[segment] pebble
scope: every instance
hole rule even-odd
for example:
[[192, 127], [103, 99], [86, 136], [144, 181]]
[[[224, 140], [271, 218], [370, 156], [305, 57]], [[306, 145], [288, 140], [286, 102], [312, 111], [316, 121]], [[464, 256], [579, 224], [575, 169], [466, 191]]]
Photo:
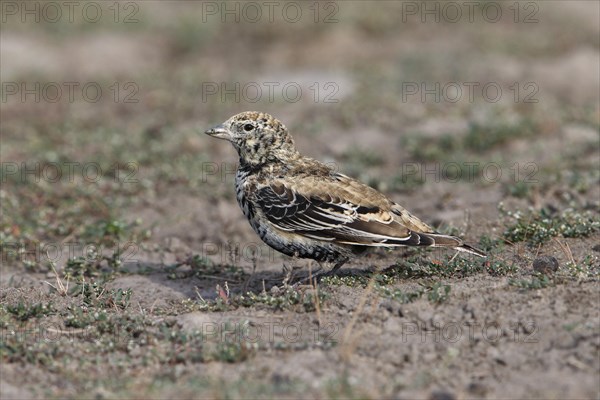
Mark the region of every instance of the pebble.
[[456, 396], [452, 393], [447, 391], [439, 390], [437, 391], [433, 391], [429, 397], [429, 400], [456, 400]]
[[482, 383], [476, 382], [471, 382], [467, 387], [467, 391], [471, 394], [478, 397], [483, 397], [485, 396], [487, 392], [487, 388]]
[[390, 313], [391, 314], [395, 316], [403, 317], [401, 306], [397, 301], [395, 301], [388, 299], [386, 299], [381, 302], [380, 307], [384, 309]]
[[549, 275], [557, 271], [559, 265], [557, 259], [552, 256], [542, 256], [535, 259], [533, 263], [533, 267], [534, 271], [545, 274]]

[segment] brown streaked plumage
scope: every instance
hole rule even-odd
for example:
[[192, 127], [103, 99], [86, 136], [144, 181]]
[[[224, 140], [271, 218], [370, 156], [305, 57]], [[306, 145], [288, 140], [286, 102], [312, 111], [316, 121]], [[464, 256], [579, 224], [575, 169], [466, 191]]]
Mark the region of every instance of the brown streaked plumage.
[[464, 243], [460, 238], [437, 233], [434, 229], [411, 214], [405, 209], [376, 190], [348, 176], [338, 173], [319, 161], [300, 155], [296, 149], [292, 138], [285, 126], [271, 115], [259, 112], [245, 112], [233, 116], [222, 124], [205, 132], [209, 135], [230, 141], [239, 153], [239, 166], [236, 176], [236, 193], [238, 202], [252, 227], [266, 244], [287, 255], [335, 263], [332, 273], [352, 257], [372, 247], [420, 246], [447, 247], [484, 257], [484, 253]]

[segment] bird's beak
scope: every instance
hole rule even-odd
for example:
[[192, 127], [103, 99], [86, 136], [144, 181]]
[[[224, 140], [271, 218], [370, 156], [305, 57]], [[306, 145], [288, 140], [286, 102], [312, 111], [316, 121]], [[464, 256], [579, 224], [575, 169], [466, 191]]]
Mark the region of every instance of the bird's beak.
[[206, 131], [205, 133], [210, 136], [222, 139], [228, 140], [232, 139], [228, 129], [223, 126], [222, 124], [214, 127]]

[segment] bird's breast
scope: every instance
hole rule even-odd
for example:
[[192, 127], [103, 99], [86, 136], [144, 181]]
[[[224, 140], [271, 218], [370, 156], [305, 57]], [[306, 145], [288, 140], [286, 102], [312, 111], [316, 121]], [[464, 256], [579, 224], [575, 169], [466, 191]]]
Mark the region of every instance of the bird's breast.
[[246, 193], [246, 187], [248, 180], [248, 176], [251, 172], [241, 168], [237, 170], [235, 181], [236, 198], [241, 209], [246, 217], [250, 220], [254, 217], [254, 210], [252, 205], [250, 202]]

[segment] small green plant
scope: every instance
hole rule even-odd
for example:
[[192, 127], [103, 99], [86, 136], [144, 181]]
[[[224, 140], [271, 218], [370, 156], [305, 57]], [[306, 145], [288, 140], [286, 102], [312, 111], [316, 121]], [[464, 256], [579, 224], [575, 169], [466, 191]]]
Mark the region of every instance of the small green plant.
[[264, 293], [256, 294], [251, 292], [241, 295], [226, 297], [219, 295], [215, 300], [200, 300], [198, 308], [202, 311], [223, 311], [235, 309], [241, 307], [253, 307], [261, 305], [277, 310], [281, 310], [295, 308], [299, 307], [306, 312], [310, 312], [315, 311], [316, 307], [315, 302], [323, 302], [327, 300], [329, 296], [319, 289], [316, 294], [314, 291], [303, 292], [287, 286], [281, 293], [274, 294]]
[[[203, 363], [217, 361], [231, 363], [237, 363], [245, 361], [255, 354], [259, 346], [258, 342], [247, 342], [248, 332], [248, 322], [219, 325], [214, 331], [193, 330], [193, 331], [184, 330], [173, 322], [176, 320], [165, 320], [158, 324], [158, 331], [153, 329], [147, 329], [146, 334], [170, 342], [170, 347], [166, 355], [169, 363]], [[127, 334], [132, 334], [128, 328]]]
[[554, 285], [554, 281], [549, 276], [542, 274], [534, 274], [531, 278], [527, 279], [509, 279], [509, 285], [517, 287], [524, 290], [533, 290], [542, 289]]
[[490, 260], [486, 265], [486, 269], [489, 274], [495, 276], [504, 276], [516, 273], [518, 272], [519, 268], [517, 264], [513, 262], [509, 263], [505, 261], [497, 260]]
[[426, 284], [425, 286], [428, 300], [433, 303], [438, 304], [445, 302], [449, 297], [451, 287], [441, 282], [436, 282], [432, 284]]
[[391, 299], [400, 303], [405, 304], [413, 302], [422, 297], [425, 290], [421, 289], [413, 291], [408, 291], [398, 288], [376, 287], [377, 291], [384, 297]]
[[526, 198], [530, 195], [532, 187], [533, 187], [531, 183], [520, 181], [514, 182], [508, 183], [504, 186], [505, 192], [508, 196], [519, 198]]
[[250, 343], [239, 341], [225, 341], [217, 345], [215, 350], [209, 355], [208, 359], [230, 363], [236, 363], [245, 361], [254, 353], [256, 346]]
[[15, 305], [6, 305], [6, 311], [13, 315], [14, 318], [20, 321], [26, 321], [32, 318], [39, 318], [47, 315], [53, 312], [53, 308], [51, 303], [46, 303], [26, 304], [21, 301]]
[[117, 250], [111, 255], [100, 255], [94, 252], [92, 252], [85, 256], [70, 258], [67, 262], [63, 272], [65, 278], [80, 282], [86, 278], [99, 278], [105, 281], [114, 277], [119, 270], [121, 266], [120, 252]]
[[89, 241], [93, 241], [99, 245], [103, 245], [113, 247], [124, 241], [141, 241], [149, 238], [150, 234], [150, 230], [143, 230], [139, 229], [142, 222], [141, 220], [135, 220], [129, 223], [119, 219], [108, 219], [101, 220], [85, 226], [82, 237]]
[[132, 293], [133, 293], [131, 289], [124, 290], [120, 288], [114, 290], [110, 290], [108, 293], [107, 305], [116, 307], [121, 309], [125, 309], [129, 306]]
[[554, 237], [574, 238], [590, 236], [600, 230], [600, 219], [597, 214], [590, 211], [580, 212], [571, 209], [567, 209], [560, 213], [553, 213], [543, 207], [539, 212], [531, 210], [525, 213], [520, 211], [513, 212], [501, 210], [514, 221], [504, 231], [503, 236], [506, 240], [513, 243], [520, 242], [527, 242], [528, 245], [535, 246], [542, 244]]
[[485, 272], [485, 265], [482, 259], [471, 257], [458, 257], [452, 258], [448, 257], [440, 261], [433, 261], [421, 258], [417, 256], [402, 260], [394, 266], [394, 270], [398, 277], [405, 279], [425, 278], [446, 277], [463, 277]]
[[343, 154], [343, 158], [346, 159], [353, 164], [357, 164], [361, 167], [370, 167], [380, 165], [382, 165], [384, 161], [381, 155], [375, 151], [363, 148], [357, 146], [353, 146]]
[[449, 298], [451, 287], [448, 285], [441, 282], [434, 282], [426, 281], [420, 284], [420, 289], [409, 291], [399, 288], [391, 288], [384, 286], [376, 285], [375, 290], [382, 296], [393, 300], [403, 304], [411, 303], [421, 298], [425, 295], [429, 302], [437, 304], [444, 302]]
[[592, 186], [599, 181], [600, 177], [600, 172], [596, 169], [592, 169], [591, 171], [587, 171], [583, 172], [577, 170], [565, 172], [566, 176], [565, 178], [570, 188], [571, 188], [582, 194], [587, 193]]
[[507, 142], [513, 139], [531, 136], [535, 134], [537, 127], [535, 123], [531, 120], [524, 120], [514, 124], [504, 123], [496, 125], [483, 125], [475, 123], [471, 124], [468, 132], [464, 139], [464, 143], [465, 147], [473, 151], [484, 151]]
[[449, 135], [444, 135], [439, 138], [433, 138], [417, 133], [403, 136], [402, 142], [402, 146], [407, 149], [412, 159], [420, 161], [438, 161], [447, 158], [447, 154], [460, 150], [461, 144], [459, 140], [455, 136]]
[[485, 252], [491, 252], [497, 249], [500, 250], [503, 248], [504, 242], [503, 240], [495, 238], [493, 238], [490, 236], [486, 235], [482, 235], [479, 240], [478, 245], [481, 250]]
[[521, 279], [509, 279], [509, 285], [517, 287], [524, 290], [535, 290], [553, 286], [560, 284], [585, 280], [596, 280], [600, 278], [600, 265], [598, 257], [594, 255], [588, 255], [580, 262], [570, 261], [560, 266], [556, 272], [548, 274], [540, 272], [534, 272], [529, 278]]
[[576, 262], [573, 260], [566, 263], [563, 268], [559, 269], [558, 278], [564, 278], [568, 280], [575, 280], [596, 279], [600, 279], [600, 259], [596, 256], [592, 254], [587, 254], [581, 262]]
[[85, 310], [79, 307], [74, 307], [66, 317], [64, 321], [66, 327], [71, 327], [80, 329], [83, 328], [87, 328], [94, 325], [97, 321], [105, 321], [109, 318], [107, 312], [102, 310], [90, 312], [89, 310]]
[[422, 186], [425, 182], [421, 173], [412, 173], [410, 174], [398, 175], [392, 180], [391, 185], [392, 189], [399, 191], [412, 191]]
[[341, 286], [356, 287], [360, 286], [362, 287], [366, 287], [368, 283], [369, 278], [361, 275], [356, 275], [354, 276], [350, 275], [344, 276], [334, 275], [332, 276], [327, 276], [322, 278], [320, 282], [322, 286]]
[[121, 309], [125, 309], [129, 306], [132, 293], [132, 289], [126, 289], [124, 290], [120, 288], [107, 290], [103, 282], [93, 280], [84, 281], [74, 286], [73, 290], [71, 292], [72, 295], [76, 295], [81, 294], [83, 302], [87, 307], [101, 308], [114, 307]]

